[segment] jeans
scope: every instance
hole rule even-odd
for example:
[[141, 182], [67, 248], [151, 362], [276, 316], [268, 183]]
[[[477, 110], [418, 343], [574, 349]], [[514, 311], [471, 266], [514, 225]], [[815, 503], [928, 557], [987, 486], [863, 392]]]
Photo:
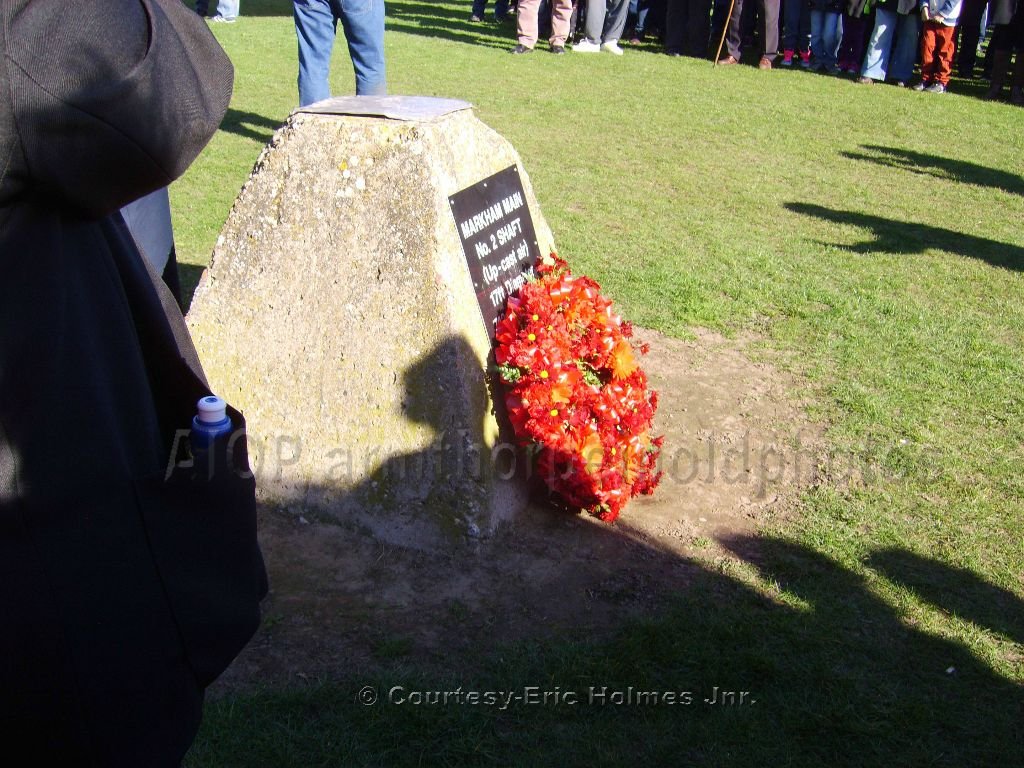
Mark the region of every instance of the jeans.
[[837, 61], [836, 56], [840, 41], [841, 27], [841, 13], [812, 9], [810, 13], [812, 66], [816, 68], [823, 67], [830, 70], [836, 67]]
[[[239, 11], [240, 0], [218, 0], [216, 7], [216, 15], [228, 19], [234, 19], [238, 17]], [[196, 12], [204, 17], [208, 14], [209, 0], [197, 0], [195, 7]]]
[[917, 57], [920, 22], [916, 12], [909, 15], [900, 15], [895, 11], [875, 8], [875, 25], [868, 44], [861, 74], [874, 80], [884, 81], [888, 77], [896, 81], [909, 82], [912, 76]]
[[637, 38], [642, 38], [645, 27], [646, 19], [650, 10], [648, 0], [630, 0], [628, 13], [636, 19], [634, 30]]
[[783, 0], [783, 50], [805, 51], [809, 49], [811, 36], [810, 25], [810, 11], [805, 0]]
[[[494, 15], [496, 19], [501, 19], [508, 15], [509, 0], [495, 0], [494, 5]], [[487, 0], [473, 0], [471, 14], [483, 19], [485, 7]]]
[[384, 95], [386, 91], [386, 76], [384, 54], [384, 0], [293, 0], [294, 18], [297, 36], [299, 65], [298, 82], [300, 106], [305, 106], [330, 97], [329, 75], [331, 55], [336, 33], [337, 22], [341, 20], [355, 72], [356, 95]]

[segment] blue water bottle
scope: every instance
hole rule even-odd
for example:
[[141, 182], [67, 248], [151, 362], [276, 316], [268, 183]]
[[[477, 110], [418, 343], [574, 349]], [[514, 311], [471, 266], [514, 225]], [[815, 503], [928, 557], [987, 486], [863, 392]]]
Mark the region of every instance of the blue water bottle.
[[226, 402], [213, 394], [200, 399], [197, 404], [197, 413], [193, 420], [190, 438], [190, 443], [195, 469], [208, 477], [213, 475], [218, 456], [226, 462], [226, 451], [222, 449], [226, 442], [226, 436], [232, 433], [233, 427], [230, 417], [226, 414]]

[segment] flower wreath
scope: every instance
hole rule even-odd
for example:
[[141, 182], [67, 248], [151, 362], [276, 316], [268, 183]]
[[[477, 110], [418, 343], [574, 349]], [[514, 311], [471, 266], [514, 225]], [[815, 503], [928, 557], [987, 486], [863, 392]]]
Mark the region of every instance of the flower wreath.
[[[497, 325], [495, 355], [500, 377], [506, 385], [506, 406], [515, 434], [522, 444], [533, 446], [537, 469], [549, 488], [570, 505], [610, 522], [616, 519], [625, 503], [635, 495], [652, 493], [662, 474], [655, 470], [663, 438], [649, 435], [657, 403], [657, 393], [649, 389], [629, 340], [633, 327], [613, 312], [611, 302], [599, 293], [600, 285], [590, 278], [572, 276], [567, 263], [554, 254], [539, 261], [536, 279], [523, 285], [517, 297], [509, 297], [506, 313]], [[648, 345], [638, 345], [639, 353], [647, 353]]]

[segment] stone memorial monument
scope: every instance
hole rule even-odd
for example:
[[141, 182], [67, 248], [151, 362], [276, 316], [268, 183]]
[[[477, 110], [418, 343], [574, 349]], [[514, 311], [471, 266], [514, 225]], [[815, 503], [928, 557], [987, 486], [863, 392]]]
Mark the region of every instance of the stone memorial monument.
[[551, 251], [552, 239], [514, 147], [475, 117], [468, 102], [404, 97], [350, 97], [327, 100], [295, 112], [262, 152], [217, 241], [211, 264], [196, 292], [187, 320], [214, 391], [246, 414], [254, 470], [264, 497], [366, 528], [385, 541], [431, 550], [461, 536], [484, 536], [526, 505], [525, 460], [501, 431], [488, 376], [493, 322], [508, 296], [527, 278], [537, 255]]

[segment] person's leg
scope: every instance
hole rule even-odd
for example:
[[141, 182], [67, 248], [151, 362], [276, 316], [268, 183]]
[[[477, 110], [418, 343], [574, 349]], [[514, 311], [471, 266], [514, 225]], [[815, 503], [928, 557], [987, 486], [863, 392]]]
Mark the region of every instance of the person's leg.
[[331, 55], [335, 36], [335, 19], [328, 0], [293, 0], [293, 12], [297, 36], [299, 69], [298, 74], [298, 85], [300, 106], [305, 106], [330, 97], [329, 75]]
[[865, 40], [866, 36], [865, 31], [866, 21], [863, 16], [853, 16], [845, 12], [840, 15], [840, 42], [836, 57], [837, 65], [841, 70], [858, 69], [863, 59]]
[[710, 37], [711, 9], [711, 0], [688, 0], [688, 10], [684, 54], [696, 58], [707, 58]]
[[471, 20], [477, 19], [481, 20], [483, 19], [486, 0], [473, 0], [471, 8]]
[[[858, 18], [853, 43], [852, 55], [848, 68], [855, 72], [860, 69], [864, 56], [868, 35], [873, 24], [873, 9], [872, 11]], [[839, 37], [842, 38], [842, 20], [840, 14], [838, 23], [839, 27]]]
[[650, 10], [649, 0], [639, 0], [635, 29], [635, 34], [636, 38], [642, 40], [644, 36], [648, 17]]
[[620, 40], [625, 29], [628, 13], [629, 0], [608, 0], [607, 8], [602, 33], [602, 42], [612, 43]]
[[933, 82], [940, 84], [944, 87], [948, 85], [952, 70], [953, 56], [955, 45], [954, 39], [955, 35], [955, 27], [937, 24], [936, 34], [935, 71]]
[[239, 14], [239, 10], [240, 0], [218, 0], [217, 7], [217, 13], [216, 15], [227, 20], [236, 20]]
[[[536, 45], [538, 34], [538, 11], [541, 0], [520, 0], [516, 19], [517, 23], [517, 43], [525, 47], [531, 49]], [[559, 2], [555, 0], [557, 6]]]
[[905, 83], [909, 82], [912, 77], [917, 58], [919, 48], [920, 26], [920, 18], [915, 12], [908, 15], [897, 15], [895, 35], [889, 69], [889, 76], [893, 80]]
[[805, 0], [783, 0], [783, 27], [782, 46], [784, 51], [795, 54], [798, 44], [800, 19], [802, 10], [806, 4]]
[[196, 0], [195, 6], [195, 10], [197, 14], [204, 17], [207, 15], [209, 7], [209, 0]]
[[762, 45], [762, 57], [771, 62], [775, 60], [778, 52], [779, 34], [779, 20], [780, 0], [759, 0], [759, 7], [761, 11], [760, 29]]
[[860, 76], [881, 82], [886, 79], [889, 59], [891, 54], [897, 21], [897, 12], [884, 9], [876, 9], [874, 26], [868, 42]]
[[827, 12], [825, 20], [825, 28], [824, 33], [826, 53], [829, 58], [829, 68], [838, 68], [837, 59], [838, 51], [842, 34], [842, 14], [834, 12]]
[[809, 62], [810, 52], [810, 39], [811, 35], [810, 22], [810, 8], [805, 4], [803, 4], [801, 10], [798, 39], [798, 46], [797, 50], [801, 60]]
[[1024, 46], [1019, 46], [1017, 50], [1015, 66], [1011, 87], [1010, 101], [1014, 104], [1020, 106], [1024, 106]]
[[958, 71], [959, 76], [968, 79], [972, 78], [976, 62], [978, 45], [981, 32], [981, 19], [989, 0], [964, 0], [958, 24], [960, 39], [957, 49]]
[[[552, 34], [549, 40], [551, 47], [564, 46], [569, 33], [570, 20], [572, 12], [572, 4], [571, 0], [552, 0]], [[519, 7], [522, 8], [522, 0]]]
[[673, 54], [683, 54], [685, 50], [685, 37], [687, 14], [687, 0], [667, 0], [664, 36], [666, 53]]
[[384, 54], [385, 7], [384, 0], [332, 0], [332, 6], [336, 17], [340, 19], [344, 29], [355, 74], [356, 95], [386, 95], [386, 70]]
[[811, 8], [810, 13], [811, 40], [810, 44], [812, 60], [812, 69], [817, 70], [825, 68], [826, 64], [824, 59], [825, 43], [824, 41], [825, 19], [826, 12]]
[[509, 11], [509, 0], [495, 0], [494, 7], [494, 15], [496, 20], [503, 20], [508, 17]]
[[585, 41], [598, 45], [602, 42], [605, 23], [605, 19], [607, 7], [607, 0], [586, 0], [585, 37]]
[[[735, 0], [731, 15], [728, 19], [725, 39], [728, 55], [738, 61], [741, 59], [742, 47], [742, 20], [744, 0]], [[725, 12], [728, 13], [729, 2], [723, 3]]]
[[921, 77], [921, 83], [930, 83], [933, 77], [934, 55], [936, 44], [935, 29], [938, 25], [933, 22], [929, 21], [923, 23], [923, 28], [920, 43]]

